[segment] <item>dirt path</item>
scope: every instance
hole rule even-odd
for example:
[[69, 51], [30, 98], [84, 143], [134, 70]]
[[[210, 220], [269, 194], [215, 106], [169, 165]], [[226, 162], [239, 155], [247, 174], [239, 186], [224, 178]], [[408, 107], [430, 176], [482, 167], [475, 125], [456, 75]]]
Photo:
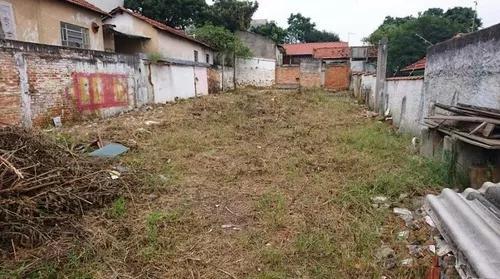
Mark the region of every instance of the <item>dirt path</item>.
[[412, 155], [408, 147], [410, 140], [394, 132], [388, 125], [365, 117], [364, 109], [351, 99], [319, 91], [303, 93], [246, 90], [235, 94], [227, 94], [186, 101], [145, 112], [137, 112], [101, 122], [93, 126], [80, 126], [64, 130], [76, 142], [92, 140], [99, 130], [103, 138], [122, 142], [134, 148], [120, 160], [130, 168], [142, 170], [139, 175], [144, 185], [137, 185], [132, 196], [120, 199], [104, 212], [86, 217], [84, 225], [90, 236], [86, 241], [71, 245], [69, 260], [47, 262], [39, 274], [64, 274], [71, 278], [136, 278], [380, 278], [383, 274], [395, 278], [420, 278], [428, 264], [428, 257], [419, 260], [413, 268], [399, 267], [389, 270], [378, 262], [374, 254], [381, 245], [387, 244], [394, 248], [403, 260], [407, 243], [397, 243], [396, 234], [403, 226], [400, 220], [393, 217], [389, 209], [374, 209], [370, 198], [379, 195], [387, 196], [394, 204], [407, 204], [409, 199], [399, 200], [400, 194], [419, 195], [442, 185], [437, 166]]

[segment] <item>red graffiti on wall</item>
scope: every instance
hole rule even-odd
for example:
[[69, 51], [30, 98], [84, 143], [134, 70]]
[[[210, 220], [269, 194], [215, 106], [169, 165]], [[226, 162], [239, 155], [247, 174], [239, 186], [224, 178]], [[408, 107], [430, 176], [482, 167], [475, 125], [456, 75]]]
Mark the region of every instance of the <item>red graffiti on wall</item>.
[[73, 82], [74, 96], [76, 101], [76, 105], [79, 111], [93, 111], [104, 108], [121, 107], [128, 106], [128, 88], [127, 75], [117, 74], [95, 73], [73, 73]]

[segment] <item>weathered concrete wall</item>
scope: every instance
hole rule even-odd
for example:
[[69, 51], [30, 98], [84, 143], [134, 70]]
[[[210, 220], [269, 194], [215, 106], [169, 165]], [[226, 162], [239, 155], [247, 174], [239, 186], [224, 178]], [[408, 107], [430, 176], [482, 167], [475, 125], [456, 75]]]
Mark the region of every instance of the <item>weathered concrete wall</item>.
[[151, 80], [153, 85], [154, 97], [154, 103], [163, 103], [175, 101], [177, 99], [186, 99], [204, 95], [208, 95], [208, 79], [207, 68], [184, 65], [182, 65], [150, 64], [151, 74]]
[[402, 132], [411, 134], [415, 136], [420, 136], [421, 132], [421, 128], [419, 120], [419, 116], [421, 99], [424, 82], [423, 77], [409, 77], [407, 78], [391, 78], [387, 79], [387, 83], [388, 105], [393, 118], [393, 122], [400, 130]]
[[[14, 18], [16, 34], [14, 38], [9, 38], [22, 41], [54, 45], [61, 45], [61, 22], [69, 23], [75, 25], [89, 29], [90, 45], [90, 49], [97, 50], [104, 50], [103, 36], [101, 14], [77, 6], [64, 1], [52, 0], [0, 0], [2, 2], [11, 4]], [[97, 32], [92, 32], [92, 23], [97, 23], [100, 27]]]
[[300, 65], [300, 86], [304, 88], [320, 88], [322, 84], [321, 75], [321, 61], [313, 60], [308, 61], [302, 61]]
[[376, 99], [375, 95], [376, 85], [376, 76], [367, 74], [368, 75], [362, 75], [361, 78], [361, 87], [360, 89], [361, 97], [364, 98], [366, 104], [369, 108], [373, 110], [375, 107], [375, 103]]
[[237, 35], [243, 43], [245, 45], [250, 49], [252, 53], [252, 57], [259, 58], [263, 58], [273, 60], [277, 60], [277, 47], [275, 43], [271, 40], [261, 35], [250, 32], [244, 31], [237, 31]]
[[500, 24], [489, 28], [435, 45], [428, 50], [426, 71], [424, 97], [422, 101], [422, 108], [421, 119], [429, 114], [434, 103], [438, 102], [450, 105], [461, 103], [492, 108], [500, 109]]
[[264, 87], [270, 87], [275, 84], [276, 70], [276, 60], [260, 58], [256, 58], [244, 59], [239, 58], [236, 63], [237, 81], [237, 85], [243, 87], [247, 86]]

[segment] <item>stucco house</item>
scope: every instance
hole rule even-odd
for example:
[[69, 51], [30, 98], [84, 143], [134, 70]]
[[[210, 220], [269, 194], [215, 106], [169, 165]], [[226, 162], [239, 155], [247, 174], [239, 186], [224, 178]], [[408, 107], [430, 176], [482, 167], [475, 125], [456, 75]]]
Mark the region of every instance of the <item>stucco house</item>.
[[102, 18], [108, 14], [99, 8], [83, 0], [0, 0], [0, 38], [29, 42], [96, 50], [104, 50], [103, 30], [102, 25], [103, 25]]
[[104, 20], [106, 30], [105, 34], [106, 48], [115, 52], [127, 54], [144, 53], [150, 55], [159, 56], [163, 59], [170, 60], [176, 60], [201, 64], [213, 64], [214, 52], [210, 46], [186, 34], [184, 31], [176, 29], [158, 21], [151, 19], [131, 10], [122, 7], [118, 7], [110, 12], [110, 16]]

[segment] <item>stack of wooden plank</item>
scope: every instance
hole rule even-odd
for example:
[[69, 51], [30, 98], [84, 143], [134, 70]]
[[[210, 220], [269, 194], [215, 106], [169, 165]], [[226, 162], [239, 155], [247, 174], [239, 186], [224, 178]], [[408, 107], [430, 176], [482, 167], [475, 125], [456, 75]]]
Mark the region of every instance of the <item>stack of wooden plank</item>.
[[430, 127], [438, 130], [465, 142], [488, 149], [500, 149], [500, 130], [496, 128], [500, 125], [500, 110], [483, 107], [473, 106], [459, 103], [455, 106], [451, 106], [437, 103], [435, 106], [437, 111], [442, 111], [442, 114], [437, 114], [425, 118], [425, 124]]

